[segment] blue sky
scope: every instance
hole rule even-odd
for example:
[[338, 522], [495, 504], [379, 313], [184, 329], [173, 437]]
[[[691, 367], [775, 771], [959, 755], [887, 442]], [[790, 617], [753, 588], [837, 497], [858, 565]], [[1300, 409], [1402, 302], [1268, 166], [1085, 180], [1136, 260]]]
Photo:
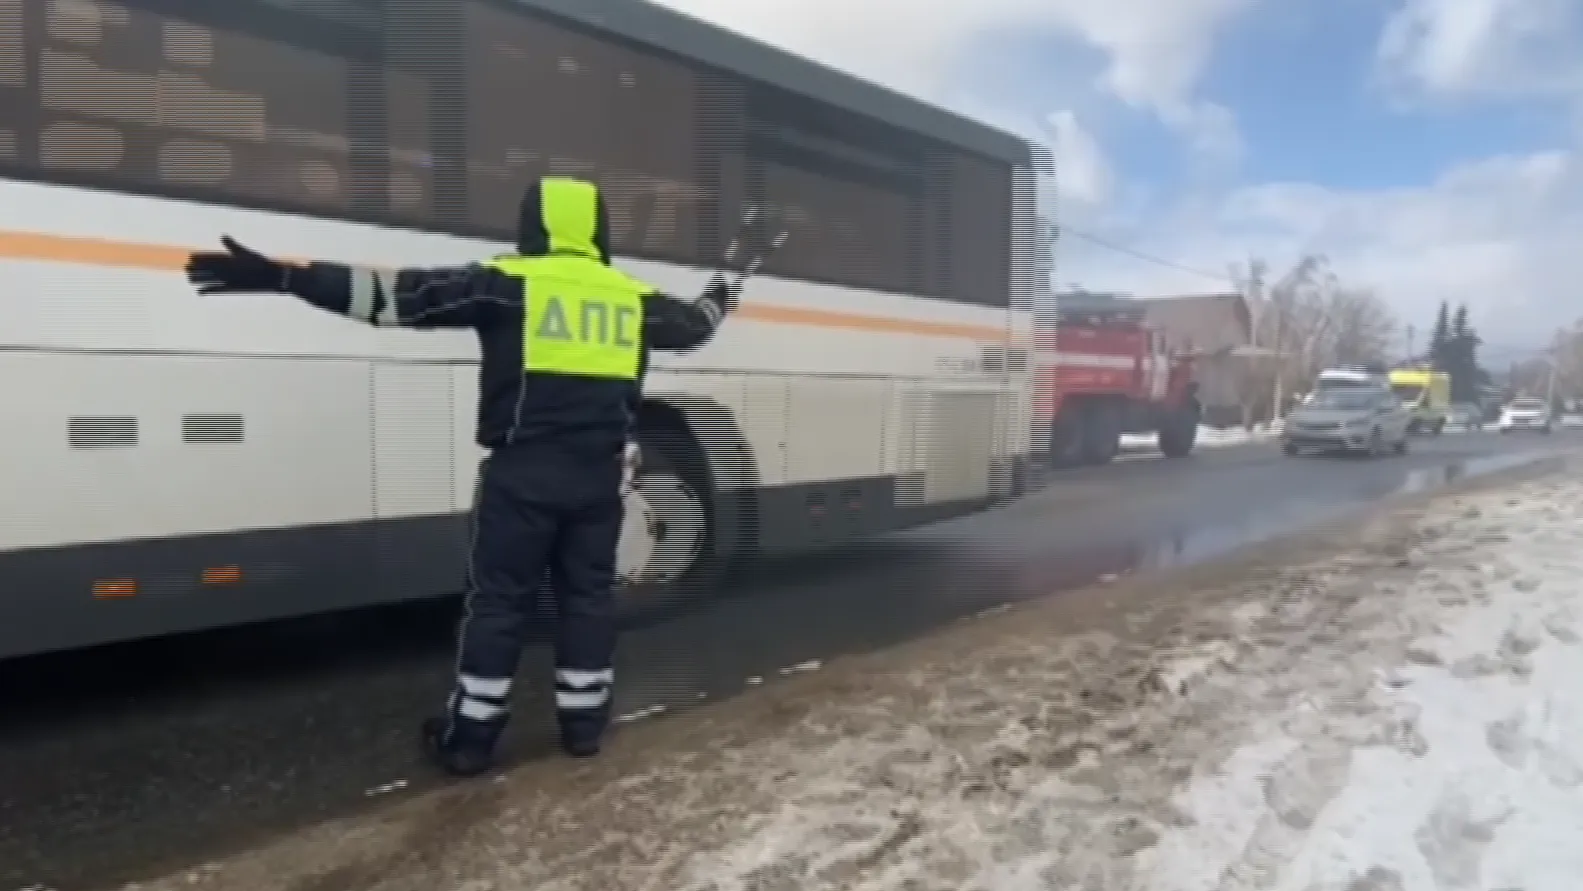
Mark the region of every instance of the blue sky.
[[1323, 253], [1343, 283], [1375, 290], [1404, 323], [1423, 327], [1439, 301], [1467, 302], [1486, 337], [1503, 344], [1540, 344], [1556, 326], [1583, 318], [1583, 0], [988, 0], [923, 6], [904, 0], [661, 0], [697, 15], [1049, 142], [1057, 150], [1061, 223], [1171, 263], [1151, 263], [1074, 238], [1065, 242], [1058, 277], [1090, 287], [1160, 294], [1225, 290], [1232, 266], [1258, 257], [1278, 271], [1309, 251]]
[[[1567, 133], [1565, 117], [1519, 103], [1482, 103], [1475, 109], [1409, 102], [1387, 90], [1374, 64], [1376, 45], [1392, 10], [1385, 3], [1339, 0], [1323, 15], [1297, 7], [1259, 9], [1229, 29], [1221, 49], [1204, 72], [1201, 90], [1236, 111], [1248, 149], [1241, 175], [1250, 180], [1317, 180], [1339, 188], [1373, 189], [1429, 184], [1436, 172], [1452, 164], [1503, 152], [1532, 151], [1553, 144]], [[1367, 133], [1367, 139], [1337, 145], [1336, 134]]]

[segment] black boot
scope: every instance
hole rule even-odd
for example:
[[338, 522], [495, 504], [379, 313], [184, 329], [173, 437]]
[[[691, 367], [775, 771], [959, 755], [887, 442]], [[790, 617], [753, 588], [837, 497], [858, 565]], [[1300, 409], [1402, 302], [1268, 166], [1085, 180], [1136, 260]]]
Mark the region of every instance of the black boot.
[[569, 756], [575, 758], [589, 758], [599, 755], [601, 751], [601, 743], [598, 737], [585, 738], [575, 737], [563, 734], [561, 742], [563, 751]]
[[558, 722], [560, 729], [561, 748], [569, 756], [575, 758], [587, 758], [597, 756], [601, 751], [601, 740], [609, 724], [609, 710], [607, 706], [603, 708], [583, 710], [562, 710], [558, 712]]
[[[465, 778], [474, 777], [487, 772], [495, 766], [494, 749], [500, 730], [463, 718], [434, 717], [426, 720], [422, 726], [423, 749], [428, 760], [443, 771], [453, 776]], [[454, 719], [456, 727], [450, 726]]]

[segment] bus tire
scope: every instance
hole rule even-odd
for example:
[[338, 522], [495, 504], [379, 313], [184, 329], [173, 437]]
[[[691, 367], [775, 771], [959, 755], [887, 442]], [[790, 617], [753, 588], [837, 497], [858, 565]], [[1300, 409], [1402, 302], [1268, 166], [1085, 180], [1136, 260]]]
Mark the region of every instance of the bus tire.
[[716, 589], [728, 564], [721, 545], [714, 491], [706, 459], [688, 434], [668, 427], [639, 428], [637, 439], [642, 460], [635, 474], [633, 491], [626, 496], [622, 539], [618, 552], [618, 604], [623, 615], [639, 615], [706, 596]]

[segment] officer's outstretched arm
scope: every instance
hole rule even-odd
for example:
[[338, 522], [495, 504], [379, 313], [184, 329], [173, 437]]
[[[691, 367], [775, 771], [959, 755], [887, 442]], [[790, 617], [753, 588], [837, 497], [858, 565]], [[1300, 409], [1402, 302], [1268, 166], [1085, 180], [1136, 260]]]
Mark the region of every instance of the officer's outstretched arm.
[[695, 300], [684, 300], [657, 292], [647, 295], [644, 304], [645, 341], [648, 348], [674, 352], [688, 351], [703, 345], [712, 337], [729, 309], [733, 297], [730, 287], [722, 283], [714, 283]]
[[316, 263], [291, 269], [289, 291], [316, 306], [373, 325], [384, 327], [441, 328], [475, 328], [485, 323], [494, 307], [520, 300], [521, 286], [497, 271], [477, 264], [455, 267], [385, 269], [329, 263]]

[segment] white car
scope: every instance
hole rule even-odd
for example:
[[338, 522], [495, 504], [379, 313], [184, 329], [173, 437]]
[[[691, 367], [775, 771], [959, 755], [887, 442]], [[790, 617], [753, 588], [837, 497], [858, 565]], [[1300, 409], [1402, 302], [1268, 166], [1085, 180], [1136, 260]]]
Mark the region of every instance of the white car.
[[1553, 424], [1549, 407], [1545, 401], [1537, 399], [1516, 399], [1503, 408], [1498, 424], [1498, 429], [1503, 434], [1515, 431], [1535, 431], [1546, 434], [1551, 433]]
[[1312, 398], [1290, 412], [1284, 420], [1281, 437], [1284, 454], [1294, 456], [1307, 451], [1340, 451], [1374, 457], [1387, 453], [1405, 454], [1409, 449], [1408, 432], [1411, 414], [1389, 390], [1383, 387], [1345, 387], [1317, 390]]

